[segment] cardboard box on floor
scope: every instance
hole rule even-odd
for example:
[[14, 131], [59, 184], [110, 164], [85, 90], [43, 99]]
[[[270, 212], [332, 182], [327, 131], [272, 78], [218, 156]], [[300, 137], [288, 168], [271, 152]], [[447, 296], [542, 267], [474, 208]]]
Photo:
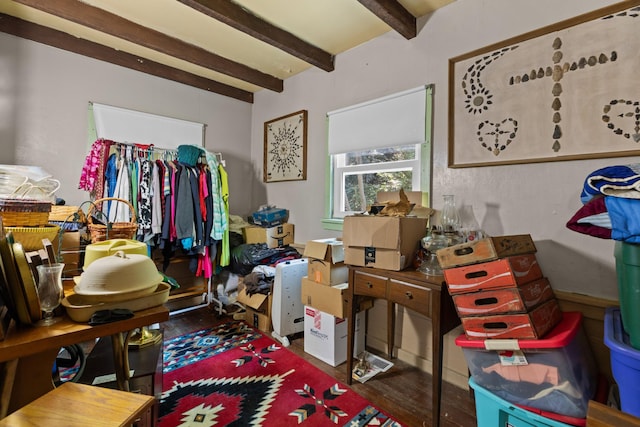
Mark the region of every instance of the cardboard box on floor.
[[262, 243], [266, 243], [269, 248], [274, 248], [289, 245], [294, 243], [294, 225], [290, 223], [286, 223], [272, 227], [249, 226], [243, 227], [243, 235], [245, 242], [249, 244]]
[[427, 218], [409, 217], [399, 217], [364, 215], [357, 215], [344, 217], [343, 240], [346, 264], [399, 271], [409, 266], [421, 240], [426, 234]]
[[258, 293], [250, 295], [247, 294], [246, 288], [242, 288], [238, 294], [237, 301], [238, 302], [245, 305], [246, 309], [245, 321], [251, 326], [268, 333], [272, 331], [271, 313], [272, 299], [272, 294], [270, 293], [266, 295]]
[[303, 256], [308, 258], [308, 278], [318, 283], [329, 285], [336, 285], [348, 281], [348, 268], [344, 262], [344, 249], [343, 242], [339, 240], [330, 238], [330, 239], [311, 240], [306, 243]]
[[[303, 277], [301, 283], [301, 299], [303, 304], [340, 318], [345, 318], [347, 314], [347, 297], [348, 283], [344, 283], [331, 286], [324, 285], [311, 280], [307, 277]], [[369, 299], [364, 299], [355, 310], [362, 311], [373, 307], [373, 300]]]
[[[326, 363], [335, 367], [346, 361], [347, 351], [347, 329], [348, 321], [331, 315], [305, 305], [304, 310], [304, 351]], [[354, 345], [354, 356], [358, 357], [358, 354], [365, 350], [365, 312], [361, 311], [356, 316], [356, 323]]]

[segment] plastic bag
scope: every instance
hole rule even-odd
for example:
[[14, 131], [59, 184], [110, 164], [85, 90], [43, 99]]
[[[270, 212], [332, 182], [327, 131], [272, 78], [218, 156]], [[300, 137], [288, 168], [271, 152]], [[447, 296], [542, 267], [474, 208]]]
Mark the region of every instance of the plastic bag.
[[281, 251], [276, 248], [268, 248], [267, 243], [259, 243], [257, 244], [242, 244], [237, 246], [231, 250], [231, 271], [240, 275], [246, 275], [250, 273], [255, 266], [262, 264], [262, 261], [267, 260], [281, 252]]

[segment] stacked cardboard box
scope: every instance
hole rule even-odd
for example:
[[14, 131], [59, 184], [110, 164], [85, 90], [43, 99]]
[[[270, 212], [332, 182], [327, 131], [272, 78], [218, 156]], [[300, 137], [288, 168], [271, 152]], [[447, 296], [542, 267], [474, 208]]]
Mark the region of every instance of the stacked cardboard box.
[[543, 275], [535, 254], [536, 248], [529, 235], [492, 237], [439, 250], [437, 254], [439, 263], [443, 269], [446, 283], [462, 322], [467, 337], [471, 339], [539, 339], [561, 321], [562, 314], [549, 282]]
[[346, 314], [346, 297], [345, 293], [348, 288], [348, 268], [344, 262], [344, 249], [342, 241], [335, 239], [321, 239], [306, 242], [303, 256], [308, 258], [308, 275], [302, 278], [301, 289], [301, 296], [303, 304], [340, 318], [344, 318]]
[[[346, 361], [347, 331], [347, 308], [348, 268], [344, 261], [344, 247], [342, 241], [335, 239], [321, 239], [308, 241], [305, 246], [303, 256], [308, 258], [308, 274], [301, 280], [301, 296], [302, 302], [305, 306], [304, 327], [304, 351], [334, 367]], [[371, 301], [366, 301], [358, 308], [359, 312], [356, 316], [356, 331], [354, 353], [355, 357], [364, 349], [365, 327], [365, 319], [363, 310], [372, 306]]]
[[289, 223], [284, 223], [270, 227], [265, 227], [253, 225], [247, 226], [243, 228], [243, 235], [245, 243], [249, 244], [266, 243], [269, 248], [275, 248], [290, 245], [294, 243], [294, 234], [295, 228], [293, 224]]
[[399, 271], [409, 266], [418, 247], [419, 242], [426, 233], [427, 218], [366, 215], [345, 216], [343, 230], [344, 254], [346, 264]]

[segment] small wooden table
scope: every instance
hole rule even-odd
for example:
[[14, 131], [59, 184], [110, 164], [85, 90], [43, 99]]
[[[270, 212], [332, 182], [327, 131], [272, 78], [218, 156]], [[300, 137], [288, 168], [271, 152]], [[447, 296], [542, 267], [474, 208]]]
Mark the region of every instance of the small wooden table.
[[24, 406], [55, 388], [52, 377], [52, 369], [60, 348], [106, 336], [111, 336], [113, 345], [114, 361], [118, 386], [121, 390], [128, 391], [129, 370], [127, 340], [130, 333], [135, 329], [168, 320], [170, 311], [162, 305], [138, 312], [131, 318], [96, 326], [75, 322], [65, 316], [52, 326], [29, 326], [12, 324], [7, 332], [4, 340], [0, 342], [0, 419]]
[[0, 421], [0, 427], [35, 426], [51, 426], [84, 427], [88, 426], [121, 427], [130, 426], [147, 418], [152, 406], [155, 402], [155, 397], [145, 395], [68, 382], [38, 398]]
[[375, 298], [387, 300], [387, 337], [389, 358], [393, 358], [395, 327], [395, 305], [399, 304], [424, 315], [432, 320], [432, 376], [433, 380], [432, 393], [432, 426], [439, 427], [442, 378], [443, 336], [461, 323], [442, 276], [429, 276], [413, 270], [394, 271], [363, 267], [349, 266], [349, 287], [347, 293], [348, 340], [347, 345], [347, 383], [352, 384], [353, 357], [356, 309], [362, 298]]

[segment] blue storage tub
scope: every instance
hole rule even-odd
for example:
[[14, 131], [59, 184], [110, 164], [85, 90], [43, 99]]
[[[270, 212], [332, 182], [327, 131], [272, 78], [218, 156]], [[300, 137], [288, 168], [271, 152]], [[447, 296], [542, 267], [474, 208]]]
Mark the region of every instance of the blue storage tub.
[[507, 426], [514, 427], [574, 427], [571, 425], [560, 422], [523, 409], [501, 398], [480, 386], [470, 377], [469, 382], [470, 387], [474, 390], [475, 396], [477, 426], [482, 427], [503, 427]]
[[630, 345], [629, 338], [623, 327], [621, 313], [619, 307], [610, 307], [606, 310], [604, 322], [604, 342], [610, 350], [611, 367], [613, 376], [619, 388], [621, 410], [637, 417], [640, 417], [640, 351]]

